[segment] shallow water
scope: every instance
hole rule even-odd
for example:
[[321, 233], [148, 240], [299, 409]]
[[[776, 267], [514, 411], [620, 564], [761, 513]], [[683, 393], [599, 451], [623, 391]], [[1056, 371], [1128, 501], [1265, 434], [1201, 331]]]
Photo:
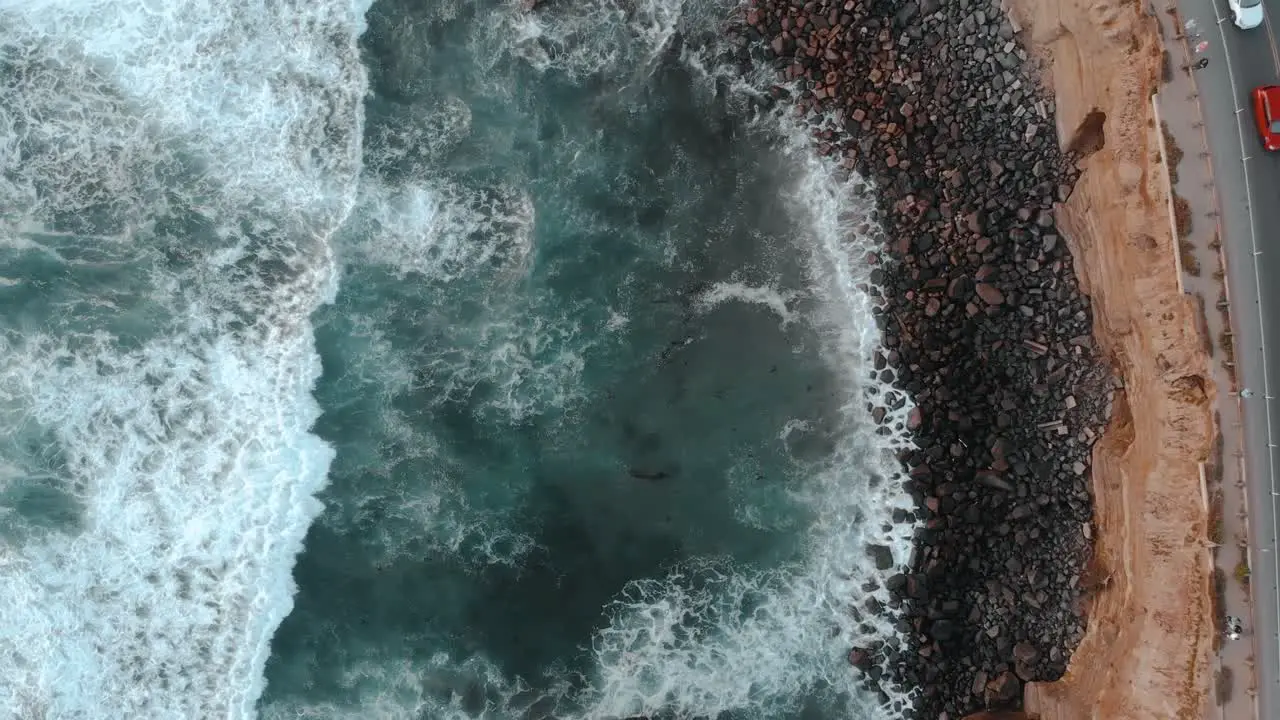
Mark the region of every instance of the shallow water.
[[868, 378], [877, 335], [861, 285], [875, 230], [867, 187], [821, 163], [786, 119], [744, 112], [752, 86], [717, 68], [714, 51], [684, 43], [716, 30], [731, 6], [687, 2], [567, 2], [532, 15], [498, 2], [241, 3], [0, 3], [0, 156], [4, 157], [0, 363], [0, 591], [12, 599], [0, 624], [0, 650], [16, 670], [0, 678], [0, 704], [53, 717], [475, 718], [893, 718], [904, 696], [878, 697], [856, 686], [845, 656], [851, 645], [894, 636], [889, 617], [860, 617], [852, 607], [877, 590], [866, 544], [887, 543], [904, 564], [910, 528], [889, 524], [892, 509], [910, 506], [895, 480], [898, 437], [874, 432], [868, 396], [889, 391]]

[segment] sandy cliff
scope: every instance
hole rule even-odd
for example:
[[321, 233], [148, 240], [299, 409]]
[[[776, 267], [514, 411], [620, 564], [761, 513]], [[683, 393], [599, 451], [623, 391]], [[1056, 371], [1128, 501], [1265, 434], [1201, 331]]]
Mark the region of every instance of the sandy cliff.
[[1043, 79], [1057, 95], [1059, 136], [1064, 145], [1089, 153], [1082, 162], [1083, 174], [1070, 200], [1058, 208], [1058, 221], [1071, 242], [1082, 287], [1093, 296], [1096, 338], [1124, 379], [1126, 388], [1116, 393], [1112, 423], [1093, 453], [1096, 558], [1087, 583], [1093, 584], [1088, 631], [1061, 681], [1027, 686], [1026, 710], [1047, 720], [1202, 718], [1211, 680], [1210, 576], [1204, 552], [1207, 516], [1201, 497], [1199, 462], [1208, 456], [1213, 428], [1207, 361], [1197, 329], [1194, 304], [1179, 291], [1167, 205], [1168, 187], [1159, 156], [1158, 132], [1150, 97], [1159, 79], [1161, 50], [1154, 23], [1137, 0], [1015, 0], [1010, 14], [1022, 25], [1026, 42], [1045, 62]]

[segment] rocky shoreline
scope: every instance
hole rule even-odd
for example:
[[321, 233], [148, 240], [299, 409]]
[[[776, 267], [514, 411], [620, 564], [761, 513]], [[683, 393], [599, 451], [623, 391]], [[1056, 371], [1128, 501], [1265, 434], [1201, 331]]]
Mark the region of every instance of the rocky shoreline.
[[751, 0], [728, 33], [744, 71], [772, 68], [776, 78], [772, 97], [812, 117], [820, 151], [875, 182], [888, 244], [872, 259], [884, 303], [878, 318], [886, 347], [875, 366], [918, 403], [908, 422], [920, 449], [903, 454], [922, 527], [911, 566], [888, 582], [907, 645], [851, 649], [850, 661], [869, 683], [919, 689], [918, 718], [955, 720], [983, 708], [1020, 708], [1023, 682], [1058, 679], [1084, 633], [1092, 504], [1088, 471], [1091, 447], [1111, 415], [1112, 380], [1093, 342], [1090, 303], [1079, 287], [1070, 250], [1055, 229], [1053, 205], [1066, 200], [1078, 175], [1076, 160], [1103, 146], [1101, 113], [1088, 116], [1064, 150], [1059, 149], [1052, 99], [1039, 91], [1017, 32], [997, 2], [977, 0]]

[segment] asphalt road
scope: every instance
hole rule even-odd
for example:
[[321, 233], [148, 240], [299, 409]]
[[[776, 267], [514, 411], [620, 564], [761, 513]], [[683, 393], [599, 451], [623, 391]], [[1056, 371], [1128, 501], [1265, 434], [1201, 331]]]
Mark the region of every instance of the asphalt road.
[[[1236, 350], [1237, 384], [1252, 391], [1252, 396], [1241, 399], [1244, 422], [1244, 463], [1249, 509], [1249, 550], [1254, 613], [1252, 620], [1259, 719], [1280, 718], [1280, 557], [1277, 547], [1277, 514], [1280, 459], [1280, 334], [1280, 154], [1263, 150], [1253, 116], [1251, 91], [1260, 85], [1280, 84], [1280, 48], [1276, 31], [1280, 29], [1280, 0], [1264, 0], [1267, 20], [1262, 27], [1243, 31], [1232, 25], [1226, 0], [1178, 0], [1183, 16], [1200, 19], [1200, 31], [1211, 46], [1203, 54], [1210, 59], [1210, 66], [1198, 72], [1201, 105], [1208, 135], [1220, 204]], [[1214, 17], [1229, 19], [1212, 28]], [[1237, 678], [1236, 692], [1245, 688]]]

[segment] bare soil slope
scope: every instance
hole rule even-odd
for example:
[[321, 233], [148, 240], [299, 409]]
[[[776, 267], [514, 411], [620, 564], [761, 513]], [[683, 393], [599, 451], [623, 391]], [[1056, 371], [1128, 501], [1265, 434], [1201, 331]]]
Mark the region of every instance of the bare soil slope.
[[1087, 154], [1073, 196], [1056, 210], [1058, 222], [1071, 243], [1082, 286], [1093, 298], [1095, 337], [1126, 383], [1116, 394], [1111, 425], [1092, 453], [1095, 505], [1095, 560], [1087, 581], [1092, 587], [1088, 631], [1060, 682], [1027, 685], [1026, 711], [1045, 720], [1161, 720], [1202, 718], [1209, 697], [1212, 632], [1209, 570], [1205, 552], [1207, 513], [1202, 497], [1199, 465], [1208, 455], [1212, 434], [1212, 386], [1191, 299], [1179, 291], [1167, 204], [1169, 188], [1161, 158], [1151, 96], [1158, 82], [1162, 52], [1154, 21], [1138, 0], [1014, 0], [1010, 13], [1028, 34], [1027, 44], [1045, 63], [1043, 81], [1056, 93], [1059, 137], [1064, 146]]

